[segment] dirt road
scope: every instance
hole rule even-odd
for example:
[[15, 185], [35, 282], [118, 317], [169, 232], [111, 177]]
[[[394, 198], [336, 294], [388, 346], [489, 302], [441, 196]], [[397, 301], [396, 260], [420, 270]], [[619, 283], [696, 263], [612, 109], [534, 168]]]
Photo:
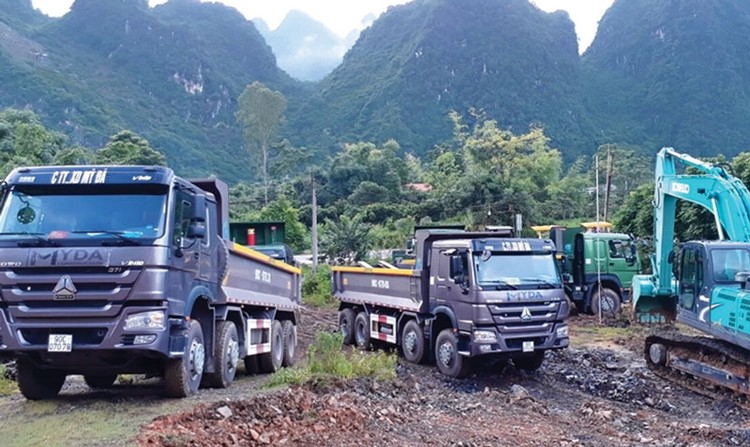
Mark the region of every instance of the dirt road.
[[[5, 445], [153, 445], [176, 446], [199, 445], [356, 445], [537, 446], [701, 446], [750, 445], [750, 413], [732, 401], [713, 401], [662, 381], [647, 370], [641, 356], [642, 330], [600, 326], [590, 317], [578, 316], [571, 321], [573, 347], [550, 355], [540, 371], [528, 375], [507, 364], [477, 364], [476, 373], [468, 379], [456, 380], [439, 375], [433, 366], [399, 364], [397, 380], [387, 384], [361, 379], [328, 385], [258, 392], [264, 377], [242, 377], [227, 390], [202, 390], [197, 396], [183, 400], [165, 399], [156, 385], [122, 386], [110, 392], [92, 392], [74, 383], [56, 402], [25, 402], [18, 394], [0, 398], [0, 437]], [[301, 339], [305, 345], [316, 331], [335, 329], [335, 311], [317, 311], [307, 314]]]

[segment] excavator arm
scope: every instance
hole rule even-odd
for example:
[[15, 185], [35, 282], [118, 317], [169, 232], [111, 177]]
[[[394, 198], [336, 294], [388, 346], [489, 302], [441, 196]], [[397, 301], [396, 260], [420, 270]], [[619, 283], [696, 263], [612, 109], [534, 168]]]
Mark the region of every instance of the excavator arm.
[[[669, 255], [674, 249], [676, 205], [677, 200], [683, 200], [701, 205], [713, 214], [720, 240], [728, 239], [733, 241], [750, 242], [750, 193], [742, 182], [720, 166], [704, 162], [688, 155], [679, 153], [670, 148], [662, 148], [657, 156], [655, 175], [654, 214], [654, 252], [652, 256], [653, 275], [639, 275], [633, 278], [633, 303], [636, 320], [645, 323], [671, 321], [676, 317], [676, 290], [671, 265], [673, 257]], [[692, 174], [678, 173], [678, 164], [699, 172]]]

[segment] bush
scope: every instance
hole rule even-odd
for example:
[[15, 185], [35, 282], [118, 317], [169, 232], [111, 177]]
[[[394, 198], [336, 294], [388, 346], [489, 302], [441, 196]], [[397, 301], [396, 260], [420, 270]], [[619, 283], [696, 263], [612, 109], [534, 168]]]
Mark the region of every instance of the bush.
[[314, 382], [327, 381], [333, 379], [348, 379], [360, 377], [365, 377], [383, 381], [393, 380], [396, 376], [397, 355], [383, 352], [371, 353], [356, 351], [345, 352], [341, 349], [344, 336], [338, 333], [326, 333], [322, 332], [317, 335], [314, 343], [308, 348], [307, 363], [303, 366], [282, 369], [275, 373], [268, 382], [268, 386], [289, 385], [298, 385], [308, 382]]
[[335, 302], [332, 295], [331, 273], [330, 266], [324, 264], [318, 266], [317, 270], [313, 271], [310, 267], [302, 266], [303, 272], [302, 292], [303, 302], [314, 307], [327, 307], [332, 306]]

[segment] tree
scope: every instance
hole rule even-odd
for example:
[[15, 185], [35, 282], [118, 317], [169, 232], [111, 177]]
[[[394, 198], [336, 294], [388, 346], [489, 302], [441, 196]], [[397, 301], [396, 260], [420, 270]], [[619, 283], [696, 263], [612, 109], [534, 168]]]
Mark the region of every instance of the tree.
[[321, 246], [323, 250], [329, 258], [335, 260], [339, 259], [350, 262], [355, 262], [364, 258], [369, 250], [370, 244], [369, 233], [370, 229], [369, 225], [363, 223], [361, 216], [358, 215], [352, 218], [344, 215], [337, 220], [332, 220], [328, 219], [322, 229], [321, 240]]
[[96, 153], [95, 158], [95, 162], [99, 164], [124, 165], [155, 165], [166, 166], [167, 162], [166, 157], [161, 153], [151, 148], [147, 140], [128, 130], [124, 130], [111, 137], [107, 145]]
[[283, 196], [270, 203], [262, 209], [259, 216], [260, 220], [273, 221], [283, 221], [285, 224], [285, 242], [289, 245], [296, 251], [300, 251], [310, 248], [309, 239], [306, 227], [300, 222], [299, 215], [299, 211], [287, 197]]
[[64, 149], [67, 139], [64, 134], [46, 129], [41, 123], [36, 114], [29, 110], [6, 109], [0, 112], [0, 175], [4, 176], [16, 167], [50, 164], [57, 153]]
[[262, 160], [261, 166], [265, 195], [265, 203], [268, 203], [268, 193], [269, 183], [268, 174], [269, 152], [274, 137], [284, 120], [284, 115], [287, 105], [285, 97], [279, 92], [270, 89], [260, 82], [256, 81], [246, 87], [238, 100], [238, 105], [235, 117], [241, 127], [246, 146], [252, 155], [252, 148], [259, 148]]

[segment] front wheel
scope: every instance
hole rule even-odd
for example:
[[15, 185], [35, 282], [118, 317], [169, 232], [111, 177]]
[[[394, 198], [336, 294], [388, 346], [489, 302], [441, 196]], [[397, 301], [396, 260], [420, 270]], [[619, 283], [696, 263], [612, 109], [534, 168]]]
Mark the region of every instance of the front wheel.
[[207, 386], [218, 388], [227, 388], [235, 378], [238, 362], [239, 364], [239, 344], [236, 326], [232, 321], [222, 321], [217, 323], [217, 333], [215, 346], [214, 367], [214, 372], [204, 374], [204, 381]]
[[41, 400], [54, 398], [60, 391], [66, 379], [66, 375], [61, 372], [41, 369], [28, 359], [18, 359], [16, 363], [17, 373], [17, 383], [20, 391], [25, 398], [31, 400]]
[[203, 375], [205, 360], [205, 347], [202, 329], [200, 323], [196, 320], [191, 320], [188, 327], [187, 340], [185, 351], [182, 358], [168, 360], [165, 366], [164, 373], [166, 392], [170, 397], [175, 397], [179, 398], [189, 396], [197, 392]]
[[460, 378], [466, 376], [470, 369], [469, 359], [459, 354], [458, 349], [458, 338], [453, 332], [452, 327], [441, 331], [437, 337], [435, 347], [435, 356], [437, 366], [441, 373], [456, 378]]
[[592, 293], [591, 304], [592, 313], [597, 316], [600, 315], [605, 318], [614, 318], [619, 314], [621, 306], [619, 295], [612, 289], [605, 287], [593, 286], [595, 287]]
[[405, 359], [410, 362], [415, 363], [419, 363], [423, 361], [425, 348], [424, 334], [420, 326], [417, 321], [412, 319], [405, 324], [402, 333], [402, 351]]

